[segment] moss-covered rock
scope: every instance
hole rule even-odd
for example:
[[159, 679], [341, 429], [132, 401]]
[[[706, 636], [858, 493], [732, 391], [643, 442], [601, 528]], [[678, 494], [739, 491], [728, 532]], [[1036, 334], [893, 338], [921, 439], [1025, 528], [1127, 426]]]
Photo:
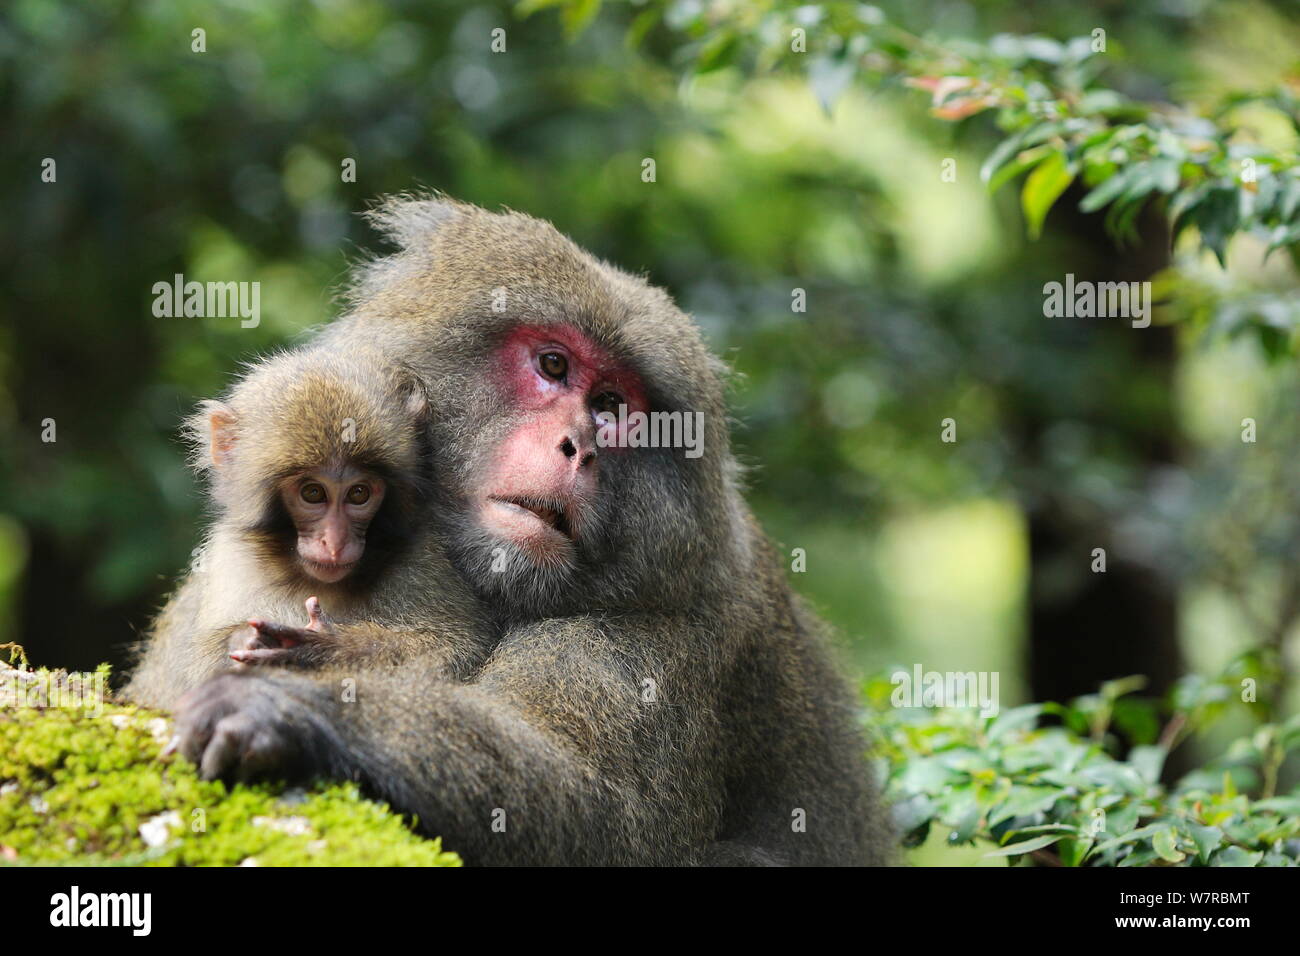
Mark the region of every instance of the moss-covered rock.
[[355, 784], [346, 783], [291, 790], [268, 785], [232, 787], [200, 780], [193, 766], [177, 755], [163, 753], [172, 733], [168, 716], [109, 700], [107, 666], [92, 674], [19, 670], [0, 663], [0, 864], [234, 865], [460, 865], [459, 856], [441, 849], [440, 841], [422, 839], [384, 805], [362, 798]]

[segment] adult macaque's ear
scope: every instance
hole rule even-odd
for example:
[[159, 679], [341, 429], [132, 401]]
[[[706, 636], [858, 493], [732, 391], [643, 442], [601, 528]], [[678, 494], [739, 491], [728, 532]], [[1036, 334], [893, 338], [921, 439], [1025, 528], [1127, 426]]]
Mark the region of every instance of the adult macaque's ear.
[[472, 211], [474, 207], [457, 201], [437, 192], [418, 195], [403, 195], [386, 198], [365, 214], [365, 218], [381, 233], [401, 248], [411, 248], [440, 231], [459, 216]]
[[431, 413], [431, 405], [427, 394], [422, 385], [412, 382], [405, 403], [405, 409], [412, 420], [419, 422], [426, 422]]
[[237, 420], [233, 411], [221, 402], [205, 402], [202, 412], [206, 417], [208, 440], [208, 452], [212, 465], [221, 468], [228, 463], [236, 442], [235, 424]]

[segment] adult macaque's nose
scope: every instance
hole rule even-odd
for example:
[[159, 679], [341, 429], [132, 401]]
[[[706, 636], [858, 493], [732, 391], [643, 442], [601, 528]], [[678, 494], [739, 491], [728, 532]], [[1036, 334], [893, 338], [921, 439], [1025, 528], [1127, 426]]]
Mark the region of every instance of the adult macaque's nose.
[[576, 441], [570, 436], [565, 436], [559, 446], [560, 451], [579, 469], [589, 466], [597, 457], [594, 440], [585, 436], [581, 437]]
[[572, 414], [571, 418], [561, 426], [561, 439], [558, 446], [561, 453], [568, 459], [573, 467], [580, 470], [589, 467], [595, 460], [597, 456], [595, 423], [585, 405]]

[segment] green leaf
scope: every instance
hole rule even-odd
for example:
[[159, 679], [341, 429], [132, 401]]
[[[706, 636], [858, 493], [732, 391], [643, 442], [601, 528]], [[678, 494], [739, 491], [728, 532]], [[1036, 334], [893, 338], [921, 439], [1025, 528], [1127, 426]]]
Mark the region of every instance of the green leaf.
[[1160, 725], [1156, 703], [1152, 700], [1130, 697], [1115, 700], [1112, 719], [1116, 727], [1130, 737], [1135, 744], [1152, 744], [1159, 737]]
[[1159, 858], [1155, 851], [1150, 849], [1143, 849], [1133, 852], [1127, 856], [1117, 864], [1120, 867], [1140, 867], [1149, 865]]
[[1185, 854], [1177, 850], [1177, 832], [1172, 826], [1157, 832], [1153, 838], [1153, 849], [1163, 859], [1172, 863], [1181, 863], [1185, 858]]
[[1014, 817], [1027, 816], [1046, 811], [1063, 795], [1062, 791], [1052, 787], [1018, 786], [1012, 792], [1008, 798], [989, 818], [989, 826], [994, 826], [1003, 821]]
[[1196, 210], [1191, 213], [1200, 232], [1202, 243], [1213, 251], [1222, 266], [1226, 267], [1226, 243], [1238, 227], [1240, 206], [1236, 188], [1229, 186], [1213, 188]]
[[1196, 846], [1199, 859], [1204, 863], [1208, 860], [1210, 854], [1220, 845], [1224, 837], [1222, 830], [1217, 827], [1192, 824], [1189, 828], [1190, 834]]
[[990, 742], [998, 741], [1010, 731], [1033, 727], [1036, 720], [1043, 713], [1043, 706], [1035, 704], [1013, 708], [1002, 713], [991, 721], [986, 732], [987, 737]]
[[1065, 866], [1070, 867], [1078, 867], [1086, 860], [1094, 844], [1094, 837], [1089, 837], [1064, 838], [1058, 847], [1058, 851]]
[[975, 836], [981, 817], [980, 808], [976, 805], [967, 809], [961, 818], [956, 821], [947, 838], [949, 843], [954, 845], [970, 843]]
[[577, 37], [587, 28], [598, 13], [601, 7], [601, 0], [572, 0], [564, 4], [561, 13], [561, 19], [567, 35], [571, 38]]
[[1300, 241], [1300, 223], [1289, 226], [1278, 226], [1270, 233], [1269, 240], [1268, 253]]
[[1095, 212], [1119, 196], [1129, 187], [1132, 174], [1133, 166], [1118, 171], [1103, 181], [1082, 198], [1079, 204], [1079, 208], [1082, 212], [1089, 213]]
[[1012, 161], [1002, 166], [988, 182], [987, 188], [990, 193], [995, 192], [1009, 181], [1035, 166], [1054, 152], [1054, 147], [1045, 144], [1022, 152]]
[[1164, 747], [1151, 745], [1134, 746], [1130, 753], [1128, 762], [1141, 774], [1144, 780], [1153, 785], [1158, 783], [1161, 771], [1167, 752]]
[[1230, 846], [1214, 854], [1209, 865], [1216, 867], [1255, 867], [1263, 858], [1264, 854], [1260, 852], [1249, 852], [1237, 846]]
[[1060, 833], [1064, 835], [1074, 834], [1078, 832], [1078, 827], [1071, 824], [1059, 823], [1048, 823], [1039, 825], [1017, 828], [1016, 832], [1020, 834], [1039, 833]]
[[899, 785], [908, 793], [924, 792], [937, 793], [949, 785], [961, 779], [959, 775], [948, 767], [941, 756], [918, 757], [909, 761], [898, 779]]
[[1092, 764], [1081, 769], [1082, 775], [1096, 785], [1108, 787], [1133, 796], [1142, 796], [1149, 790], [1149, 786], [1139, 773], [1132, 767], [1117, 762], [1107, 761]]
[[731, 63], [740, 47], [740, 38], [732, 31], [722, 31], [710, 38], [704, 45], [697, 59], [695, 69], [698, 74], [703, 74], [725, 66]]
[[909, 832], [929, 822], [933, 816], [935, 808], [930, 798], [923, 794], [916, 794], [906, 799], [898, 802], [892, 808], [893, 816], [896, 824], [901, 831]]
[[[1043, 122], [1023, 130], [1000, 143], [980, 167], [980, 178], [989, 185], [990, 191], [994, 190], [995, 173], [1014, 156], [1022, 151], [1035, 152], [1028, 149], [1049, 139], [1065, 134], [1080, 132], [1091, 125], [1088, 121], [1077, 118], [1064, 120]], [[1011, 177], [1003, 177], [1000, 172], [997, 177], [999, 185]], [[1028, 155], [1019, 157], [1023, 160]]]
[[635, 50], [640, 47], [645, 37], [654, 26], [660, 22], [662, 15], [661, 9], [657, 7], [648, 7], [636, 16], [628, 28], [625, 38], [625, 46], [630, 50]]
[[1180, 164], [1178, 160], [1166, 156], [1152, 161], [1149, 165], [1150, 175], [1155, 189], [1166, 194], [1172, 193], [1178, 188], [1180, 180]]
[[1256, 801], [1253, 805], [1254, 811], [1273, 812], [1286, 816], [1300, 817], [1300, 795], [1291, 795]]
[[1028, 233], [1031, 239], [1037, 239], [1040, 235], [1043, 222], [1049, 210], [1074, 179], [1074, 172], [1069, 166], [1063, 153], [1057, 152], [1037, 165], [1026, 179], [1021, 195], [1021, 204], [1026, 220]]
[[1152, 837], [1163, 828], [1164, 824], [1154, 824], [1132, 830], [1122, 835], [1098, 845], [1096, 849], [1100, 852], [1130, 843], [1134, 843], [1147, 837]]
[[1109, 680], [1102, 684], [1100, 690], [1101, 695], [1110, 700], [1115, 700], [1128, 694], [1133, 693], [1144, 688], [1148, 681], [1144, 675], [1131, 675], [1126, 677]]
[[1025, 132], [1023, 131], [999, 143], [981, 166], [980, 171], [980, 179], [986, 183], [991, 183], [994, 173], [1024, 148]]
[[1135, 829], [1139, 815], [1138, 808], [1135, 804], [1131, 803], [1124, 806], [1107, 811], [1105, 819], [1105, 832], [1112, 837], [1121, 837]]
[[1019, 855], [1051, 845], [1063, 839], [1063, 835], [1044, 835], [1010, 845], [984, 854], [985, 857], [1005, 857]]
[[823, 55], [813, 59], [808, 68], [809, 80], [816, 98], [828, 116], [832, 113], [835, 103], [852, 82], [857, 70], [856, 61], [848, 59], [838, 59]]
[[952, 825], [948, 838], [948, 843], [959, 844], [970, 842], [974, 838], [982, 817], [982, 808], [972, 786], [956, 789], [941, 807], [941, 818]]
[[1291, 178], [1281, 190], [1280, 199], [1277, 204], [1278, 217], [1284, 221], [1289, 221], [1295, 213], [1300, 203], [1300, 179]]

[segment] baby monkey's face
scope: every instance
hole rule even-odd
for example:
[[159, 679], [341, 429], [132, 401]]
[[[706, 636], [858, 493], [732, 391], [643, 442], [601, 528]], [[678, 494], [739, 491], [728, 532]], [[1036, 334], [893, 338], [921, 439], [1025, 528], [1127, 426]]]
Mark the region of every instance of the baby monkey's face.
[[280, 489], [281, 499], [297, 530], [296, 552], [303, 572], [316, 581], [333, 584], [342, 581], [355, 571], [364, 554], [368, 527], [379, 510], [385, 496], [385, 483], [380, 477], [361, 469], [349, 465], [333, 470], [321, 469], [303, 473], [286, 480]]

